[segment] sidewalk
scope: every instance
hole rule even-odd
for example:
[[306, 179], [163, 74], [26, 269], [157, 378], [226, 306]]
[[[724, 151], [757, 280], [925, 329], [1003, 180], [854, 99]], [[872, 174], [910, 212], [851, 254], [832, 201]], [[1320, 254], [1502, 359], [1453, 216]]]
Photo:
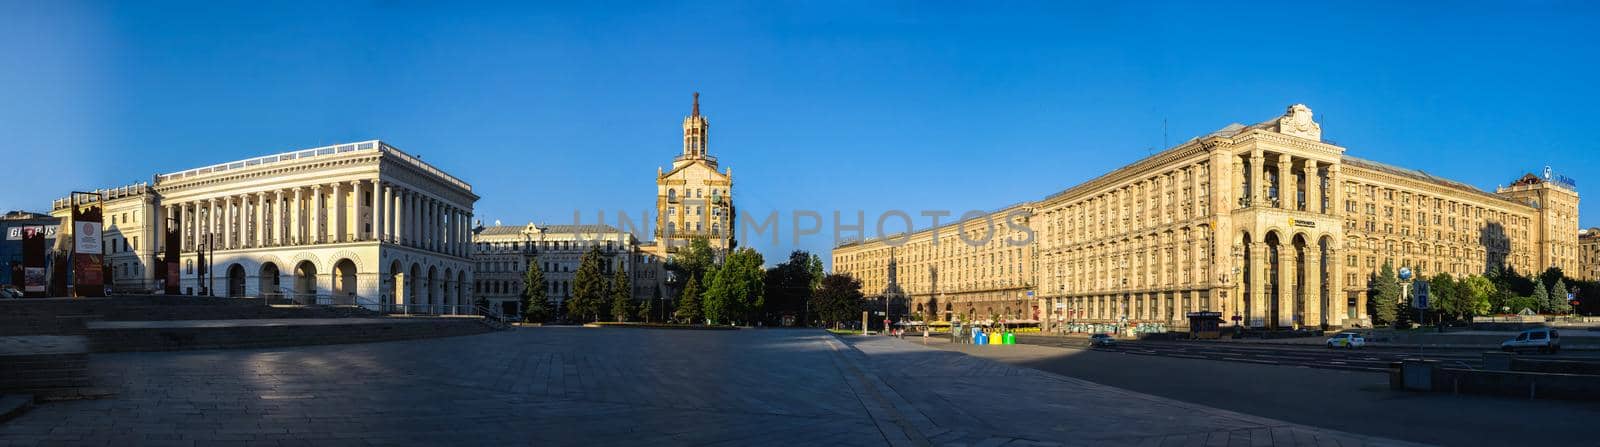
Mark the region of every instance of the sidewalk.
[[[999, 445], [1005, 443], [1079, 445], [1343, 445], [1414, 445], [1408, 443], [1310, 427], [1162, 398], [921, 345], [921, 338], [900, 340], [887, 337], [840, 337], [844, 344], [854, 349], [844, 353], [848, 363], [863, 373], [866, 391], [880, 402], [880, 411], [870, 411], [885, 433], [896, 433], [905, 445]], [[1039, 349], [1028, 345], [1012, 345], [997, 349]]]

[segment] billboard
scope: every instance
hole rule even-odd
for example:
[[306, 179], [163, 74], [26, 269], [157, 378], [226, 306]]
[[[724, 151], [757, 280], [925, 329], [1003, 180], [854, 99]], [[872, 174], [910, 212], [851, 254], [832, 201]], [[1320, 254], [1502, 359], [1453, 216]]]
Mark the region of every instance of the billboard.
[[103, 245], [100, 222], [80, 221], [73, 221], [74, 231], [74, 252], [77, 254], [103, 254]]

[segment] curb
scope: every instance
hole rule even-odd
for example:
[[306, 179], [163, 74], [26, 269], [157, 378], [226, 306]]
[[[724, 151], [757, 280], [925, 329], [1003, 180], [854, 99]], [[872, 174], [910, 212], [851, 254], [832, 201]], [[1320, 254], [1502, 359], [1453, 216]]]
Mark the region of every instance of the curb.
[[8, 421], [24, 414], [32, 407], [33, 401], [33, 396], [26, 394], [8, 394], [6, 395], [0, 395], [0, 423]]

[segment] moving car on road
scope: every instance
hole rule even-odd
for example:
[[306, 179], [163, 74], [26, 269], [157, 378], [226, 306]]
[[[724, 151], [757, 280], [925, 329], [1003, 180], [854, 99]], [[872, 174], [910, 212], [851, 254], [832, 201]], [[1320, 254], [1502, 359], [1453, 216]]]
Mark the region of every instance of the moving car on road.
[[1365, 339], [1361, 334], [1347, 332], [1338, 334], [1326, 340], [1327, 348], [1332, 348], [1341, 347], [1349, 349], [1360, 348], [1364, 348], [1365, 344]]
[[1559, 332], [1553, 328], [1537, 328], [1526, 330], [1518, 334], [1516, 338], [1501, 343], [1501, 350], [1508, 352], [1513, 352], [1521, 350], [1535, 350], [1542, 353], [1558, 353], [1560, 349], [1560, 339]]
[[1112, 347], [1116, 345], [1116, 340], [1108, 334], [1094, 334], [1090, 336], [1091, 347]]

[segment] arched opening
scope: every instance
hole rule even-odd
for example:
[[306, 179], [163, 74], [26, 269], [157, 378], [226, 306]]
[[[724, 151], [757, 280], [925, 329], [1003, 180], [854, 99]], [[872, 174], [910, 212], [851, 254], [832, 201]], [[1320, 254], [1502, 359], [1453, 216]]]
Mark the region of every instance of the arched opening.
[[1292, 290], [1293, 295], [1292, 324], [1296, 327], [1304, 327], [1312, 323], [1306, 319], [1307, 300], [1310, 299], [1309, 294], [1313, 292], [1306, 288], [1306, 280], [1313, 272], [1307, 264], [1308, 243], [1303, 234], [1296, 234], [1292, 240], [1291, 258], [1294, 264], [1290, 266], [1291, 270]]
[[348, 259], [339, 260], [334, 266], [333, 285], [332, 291], [334, 303], [347, 305], [356, 304], [357, 278], [357, 268], [354, 262]]
[[300, 262], [295, 269], [295, 283], [293, 301], [298, 304], [314, 304], [317, 290], [316, 280], [317, 274], [317, 269], [314, 263], [308, 260]]
[[234, 263], [228, 268], [227, 275], [228, 280], [227, 297], [241, 297], [245, 296], [245, 289], [246, 275], [245, 270], [240, 264]]
[[422, 301], [437, 312], [437, 307], [440, 303], [438, 292], [438, 283], [439, 279], [437, 267], [430, 266], [425, 277], [426, 281], [424, 289], [425, 296]]
[[1241, 315], [1242, 320], [1238, 322], [1247, 325], [1255, 324], [1256, 310], [1253, 301], [1257, 298], [1253, 292], [1256, 281], [1253, 269], [1253, 261], [1256, 244], [1249, 233], [1245, 231], [1241, 237], [1242, 256], [1240, 266], [1238, 267], [1240, 288], [1236, 292], [1235, 296], [1239, 299], [1234, 308], [1235, 315]]
[[1283, 255], [1281, 248], [1282, 244], [1276, 232], [1268, 232], [1264, 240], [1267, 264], [1264, 272], [1265, 276], [1263, 282], [1266, 286], [1265, 291], [1266, 302], [1265, 304], [1266, 326], [1275, 329], [1280, 326], [1281, 309], [1280, 300], [1282, 300], [1280, 287]]
[[452, 306], [451, 312], [454, 313], [458, 310], [453, 307], [458, 305], [457, 298], [453, 293], [454, 278], [451, 269], [446, 268], [440, 280], [441, 286], [441, 302], [447, 306]]
[[399, 261], [392, 261], [388, 272], [388, 287], [386, 292], [389, 296], [385, 302], [392, 305], [405, 305], [405, 292], [404, 281], [408, 277]]
[[456, 295], [462, 304], [471, 306], [476, 304], [473, 299], [471, 292], [467, 285], [469, 280], [465, 277], [465, 270], [456, 272], [456, 280], [455, 284], [456, 288]]
[[423, 287], [423, 282], [420, 265], [413, 263], [405, 280], [405, 302], [407, 305], [407, 311], [415, 311], [420, 309], [417, 305], [424, 304], [420, 301], [423, 295], [418, 288]]
[[259, 271], [258, 278], [258, 290], [263, 299], [269, 299], [281, 297], [282, 291], [280, 288], [280, 273], [278, 267], [273, 262], [267, 262], [262, 265]]
[[1338, 260], [1334, 256], [1331, 237], [1323, 236], [1318, 241], [1319, 261], [1317, 269], [1320, 280], [1317, 295], [1321, 303], [1322, 315], [1318, 324], [1325, 328], [1336, 324], [1341, 325], [1345, 309], [1342, 302], [1336, 304], [1334, 299], [1336, 295], [1331, 280], [1334, 276], [1332, 268]]

